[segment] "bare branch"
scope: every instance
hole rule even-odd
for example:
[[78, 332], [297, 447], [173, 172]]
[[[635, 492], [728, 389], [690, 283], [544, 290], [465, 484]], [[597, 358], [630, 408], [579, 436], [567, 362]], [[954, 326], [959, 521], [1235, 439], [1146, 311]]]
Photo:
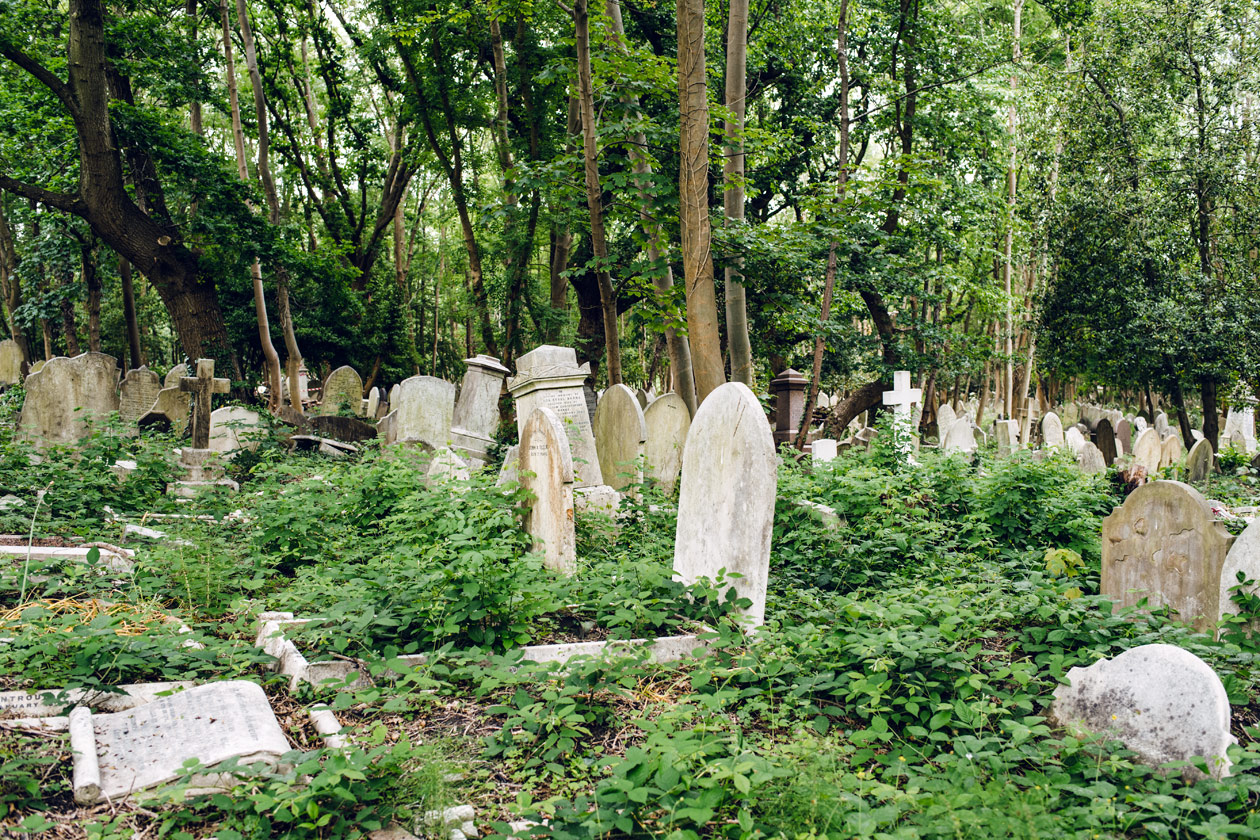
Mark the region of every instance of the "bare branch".
[[78, 196], [48, 190], [22, 182], [4, 175], [0, 173], [0, 189], [44, 204], [50, 207], [80, 216], [86, 217], [87, 208]]

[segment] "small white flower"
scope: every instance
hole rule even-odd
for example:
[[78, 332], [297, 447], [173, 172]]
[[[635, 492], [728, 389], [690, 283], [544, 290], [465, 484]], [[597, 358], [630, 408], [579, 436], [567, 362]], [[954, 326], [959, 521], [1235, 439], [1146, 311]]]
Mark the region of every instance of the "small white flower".
[[973, 759], [973, 754], [969, 752], [969, 753], [966, 754], [966, 758], [969, 760]]

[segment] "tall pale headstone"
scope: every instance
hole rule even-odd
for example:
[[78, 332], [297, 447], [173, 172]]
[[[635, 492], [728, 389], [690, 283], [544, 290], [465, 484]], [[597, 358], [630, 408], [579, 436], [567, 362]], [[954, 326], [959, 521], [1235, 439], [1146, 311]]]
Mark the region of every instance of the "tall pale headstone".
[[1091, 475], [1105, 472], [1107, 465], [1103, 454], [1097, 445], [1085, 440], [1077, 453], [1077, 462], [1081, 472]]
[[223, 454], [234, 453], [243, 449], [256, 450], [259, 440], [260, 430], [264, 428], [260, 414], [242, 406], [219, 407], [210, 413], [210, 434], [207, 448]]
[[375, 420], [380, 403], [381, 397], [380, 388], [374, 387], [369, 390], [368, 395], [364, 401], [364, 407], [363, 416], [369, 420]]
[[1079, 455], [1080, 451], [1084, 446], [1086, 442], [1084, 435], [1078, 426], [1072, 426], [1067, 429], [1064, 434], [1064, 446], [1074, 455]]
[[1185, 453], [1183, 444], [1179, 435], [1174, 433], [1163, 440], [1161, 451], [1161, 469], [1168, 467], [1180, 467]]
[[1205, 439], [1201, 439], [1196, 442], [1190, 451], [1187, 464], [1187, 473], [1189, 481], [1200, 482], [1206, 480], [1214, 465], [1214, 451], [1210, 442]]
[[670, 392], [651, 402], [644, 414], [647, 437], [644, 449], [646, 472], [656, 480], [666, 494], [671, 494], [676, 486], [682, 464], [683, 450], [691, 423], [690, 416], [685, 402], [678, 394]]
[[1210, 505], [1196, 489], [1177, 481], [1155, 481], [1139, 487], [1103, 521], [1101, 592], [1121, 606], [1133, 606], [1146, 597], [1151, 608], [1166, 605], [1175, 611], [1181, 621], [1194, 624], [1201, 631], [1209, 631], [1219, 619], [1221, 607], [1219, 600], [1221, 572], [1233, 538], [1213, 517]]
[[1161, 440], [1170, 434], [1170, 429], [1169, 420], [1167, 414], [1161, 411], [1154, 417], [1154, 428], [1159, 433]]
[[12, 339], [6, 339], [0, 342], [0, 385], [14, 385], [21, 381], [21, 366], [23, 358], [19, 345]]
[[522, 431], [519, 452], [519, 480], [522, 486], [534, 495], [527, 518], [527, 530], [538, 544], [548, 568], [566, 574], [573, 574], [576, 570], [574, 510], [574, 470], [568, 439], [561, 418], [549, 408], [542, 406], [533, 409]]
[[976, 452], [977, 445], [970, 417], [964, 416], [955, 420], [943, 439], [942, 448], [944, 452], [958, 452], [969, 454]]
[[156, 373], [145, 368], [129, 370], [120, 387], [119, 404], [119, 415], [121, 420], [128, 423], [135, 423], [153, 408], [161, 388], [161, 380]]
[[39, 445], [73, 445], [88, 433], [93, 423], [103, 423], [110, 413], [118, 409], [116, 360], [108, 355], [88, 352], [72, 358], [58, 357], [49, 360], [39, 371], [28, 376], [25, 381], [26, 394], [20, 424], [21, 432]]
[[450, 441], [456, 390], [454, 384], [436, 377], [419, 375], [410, 377], [399, 384], [396, 401], [390, 404], [393, 418], [391, 437], [387, 442], [414, 440], [423, 441], [435, 447], [445, 446]]
[[347, 408], [357, 416], [362, 414], [363, 382], [358, 372], [347, 364], [332, 371], [324, 380], [318, 413], [323, 415], [339, 413], [343, 407]]
[[957, 419], [957, 415], [952, 406], [947, 402], [938, 406], [936, 415], [937, 419], [938, 438], [942, 443], [950, 430]]
[[1009, 456], [1020, 448], [1019, 437], [1019, 422], [1014, 420], [998, 420], [995, 424], [995, 437], [999, 456]]
[[[1222, 616], [1239, 613], [1239, 608], [1232, 598], [1231, 589], [1246, 581], [1260, 583], [1260, 519], [1251, 523], [1235, 540], [1227, 555], [1221, 574], [1218, 601]], [[1253, 595], [1258, 594], [1258, 587], [1254, 583], [1245, 590]], [[1260, 628], [1253, 625], [1250, 632], [1254, 635]], [[1245, 578], [1241, 583], [1238, 579], [1240, 574]]]
[[546, 407], [555, 412], [562, 422], [570, 443], [575, 477], [575, 488], [603, 485], [604, 481], [600, 468], [592, 425], [592, 418], [588, 410], [583, 384], [590, 375], [589, 363], [577, 365], [575, 349], [550, 345], [543, 345], [517, 359], [517, 374], [508, 380], [507, 386], [515, 401], [519, 434], [523, 434], [524, 424], [535, 408]]
[[1163, 455], [1162, 439], [1158, 431], [1154, 428], [1147, 428], [1139, 434], [1134, 444], [1134, 459], [1136, 463], [1144, 467], [1150, 475], [1154, 475], [1159, 470]]
[[743, 383], [727, 383], [712, 391], [698, 409], [690, 427], [683, 456], [674, 563], [674, 574], [689, 585], [701, 578], [715, 579], [721, 569], [743, 576], [731, 582], [739, 596], [752, 601], [744, 616], [754, 626], [763, 623], [777, 482], [777, 462], [773, 435], [756, 396]]
[[1064, 447], [1064, 431], [1062, 421], [1056, 413], [1051, 411], [1046, 413], [1041, 422], [1043, 443], [1046, 449]]
[[1134, 430], [1132, 421], [1128, 418], [1122, 418], [1116, 425], [1116, 435], [1118, 454], [1133, 454], [1133, 440]]
[[838, 456], [838, 443], [835, 439], [821, 438], [814, 441], [811, 449], [812, 459], [814, 463], [820, 463], [834, 461]]
[[477, 465], [485, 462], [499, 426], [499, 399], [504, 380], [510, 371], [496, 358], [483, 354], [464, 360], [467, 367], [453, 411], [450, 430], [454, 447]]
[[601, 473], [608, 485], [619, 491], [632, 484], [638, 483], [642, 478], [640, 459], [643, 454], [647, 433], [644, 415], [635, 393], [622, 383], [607, 388], [597, 406], [593, 428]]

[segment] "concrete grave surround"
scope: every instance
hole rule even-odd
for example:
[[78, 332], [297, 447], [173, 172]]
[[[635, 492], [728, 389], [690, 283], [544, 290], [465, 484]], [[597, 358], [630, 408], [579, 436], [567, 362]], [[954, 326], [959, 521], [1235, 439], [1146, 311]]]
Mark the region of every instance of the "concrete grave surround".
[[677, 484], [682, 462], [684, 447], [691, 423], [689, 411], [684, 401], [678, 394], [670, 392], [651, 402], [644, 413], [647, 436], [644, 449], [646, 472], [657, 481], [667, 495], [671, 495]]
[[1062, 422], [1058, 415], [1051, 411], [1042, 418], [1041, 427], [1044, 448], [1060, 448], [1064, 446], [1064, 430]]
[[454, 446], [477, 465], [484, 463], [499, 427], [499, 400], [504, 379], [510, 371], [492, 356], [482, 354], [464, 360], [467, 367], [453, 411], [450, 431]]
[[257, 449], [260, 431], [264, 428], [262, 419], [259, 413], [242, 406], [226, 406], [214, 410], [211, 414], [209, 449], [224, 454], [234, 453], [243, 449], [253, 451]]
[[332, 371], [324, 380], [319, 407], [316, 413], [323, 414], [338, 414], [344, 404], [357, 416], [361, 416], [362, 412], [363, 382], [358, 372], [350, 366], [342, 366]]
[[[132, 793], [168, 782], [179, 776], [185, 761], [196, 758], [209, 767], [231, 758], [239, 758], [243, 764], [258, 762], [273, 765], [291, 748], [261, 686], [247, 681], [222, 681], [195, 687], [122, 712], [96, 715], [86, 707], [77, 707], [69, 716], [70, 744], [74, 754], [73, 784], [76, 803], [88, 805], [103, 801], [116, 802]], [[235, 778], [196, 777], [192, 786], [199, 789], [231, 787]]]
[[1118, 447], [1113, 425], [1109, 418], [1103, 418], [1098, 421], [1094, 431], [1094, 443], [1101, 453], [1106, 466], [1111, 466], [1120, 453]]
[[1214, 461], [1215, 455], [1211, 443], [1205, 439], [1199, 439], [1190, 450], [1187, 462], [1187, 474], [1190, 481], [1200, 482], [1205, 480], [1214, 468]]
[[1163, 454], [1162, 438], [1157, 430], [1153, 428], [1147, 428], [1139, 434], [1134, 444], [1134, 459], [1136, 463], [1144, 467], [1150, 475], [1156, 474], [1159, 470]]
[[135, 423], [152, 409], [162, 388], [160, 379], [156, 373], [145, 368], [141, 368], [128, 371], [120, 386], [119, 405], [118, 411], [121, 420], [127, 423]]
[[1091, 442], [1085, 441], [1077, 454], [1077, 461], [1079, 469], [1086, 474], [1097, 474], [1105, 472], [1107, 467], [1103, 453], [1096, 445]]
[[573, 574], [576, 570], [574, 506], [574, 473], [572, 459], [564, 426], [558, 414], [545, 406], [533, 409], [522, 433], [519, 454], [519, 482], [536, 497], [528, 504], [527, 529], [538, 545], [548, 568], [566, 574]]
[[[1231, 711], [1223, 684], [1211, 667], [1191, 653], [1173, 645], [1153, 644], [1135, 647], [1110, 660], [1102, 659], [1090, 666], [1072, 668], [1067, 675], [1068, 684], [1057, 687], [1050, 710], [1050, 721], [1078, 736], [1093, 734], [1120, 741], [1139, 756], [1142, 763], [1155, 767], [1200, 757], [1206, 760], [1209, 775], [1218, 779], [1231, 775], [1227, 747], [1237, 742], [1230, 733]], [[1193, 781], [1205, 775], [1192, 765], [1170, 771]]]
[[942, 442], [942, 449], [946, 452], [959, 452], [970, 454], [976, 451], [977, 445], [971, 421], [969, 417], [964, 416], [957, 419], [947, 432]]
[[1165, 438], [1162, 444], [1161, 451], [1161, 469], [1167, 467], [1171, 466], [1180, 468], [1185, 454], [1184, 446], [1179, 435], [1175, 433]]
[[1071, 426], [1064, 432], [1064, 446], [1074, 455], [1079, 455], [1080, 450], [1082, 449], [1087, 441], [1078, 426]]
[[1103, 521], [1101, 592], [1122, 607], [1135, 605], [1145, 596], [1151, 608], [1167, 605], [1176, 612], [1180, 620], [1206, 632], [1216, 624], [1222, 611], [1220, 601], [1221, 571], [1234, 538], [1213, 517], [1210, 505], [1197, 490], [1179, 481], [1155, 481], [1139, 487]]
[[[1227, 615], [1238, 614], [1240, 608], [1233, 602], [1230, 589], [1239, 585], [1238, 576], [1241, 572], [1245, 580], [1260, 582], [1260, 519], [1252, 521], [1240, 535], [1236, 537], [1226, 557], [1220, 576], [1220, 588], [1218, 599], [1222, 616]], [[1252, 585], [1245, 590], [1254, 595], [1260, 593], [1260, 586]], [[1260, 628], [1253, 625], [1251, 630], [1253, 634]]]
[[634, 392], [623, 384], [616, 384], [607, 389], [598, 403], [593, 426], [600, 469], [607, 485], [619, 491], [642, 480], [642, 467], [640, 459], [643, 454], [647, 433], [643, 410]]
[[397, 401], [391, 404], [392, 413], [396, 415], [396, 423], [392, 433], [394, 441], [417, 440], [424, 441], [436, 447], [444, 446], [450, 441], [456, 389], [454, 384], [433, 376], [412, 376], [399, 384]]
[[763, 623], [777, 481], [777, 460], [772, 432], [755, 394], [742, 383], [726, 383], [710, 393], [699, 408], [691, 424], [683, 456], [674, 563], [674, 574], [688, 585], [702, 578], [715, 579], [721, 569], [743, 576], [731, 582], [739, 595], [752, 601], [744, 617], [753, 627]]
[[947, 402], [938, 406], [936, 415], [937, 419], [938, 439], [943, 442], [948, 432], [956, 421], [958, 416], [950, 404]]
[[23, 358], [19, 345], [12, 339], [6, 339], [0, 342], [0, 385], [13, 385], [21, 381], [21, 365]]
[[815, 440], [812, 445], [812, 459], [815, 463], [834, 461], [838, 456], [838, 440], [824, 438]]
[[118, 375], [115, 358], [104, 354], [88, 352], [72, 358], [58, 357], [49, 360], [39, 371], [28, 376], [25, 381], [26, 393], [20, 423], [21, 433], [40, 445], [74, 445], [88, 433], [93, 422], [100, 423], [119, 407], [117, 391]]
[[604, 484], [592, 426], [592, 409], [588, 409], [586, 392], [582, 385], [590, 374], [589, 362], [578, 366], [574, 348], [543, 345], [523, 355], [517, 361], [517, 374], [508, 380], [507, 386], [515, 401], [519, 435], [523, 434], [524, 426], [535, 408], [548, 407], [560, 418], [569, 440], [575, 475], [575, 488]]

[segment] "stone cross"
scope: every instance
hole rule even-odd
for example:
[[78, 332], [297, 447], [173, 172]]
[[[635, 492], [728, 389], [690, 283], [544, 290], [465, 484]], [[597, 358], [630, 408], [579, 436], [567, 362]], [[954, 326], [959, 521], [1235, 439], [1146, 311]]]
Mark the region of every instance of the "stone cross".
[[211, 427], [212, 393], [227, 394], [230, 390], [230, 379], [214, 378], [214, 367], [215, 363], [213, 359], [198, 359], [196, 365], [196, 375], [192, 377], [184, 377], [180, 379], [180, 390], [192, 394], [194, 402], [191, 439], [193, 449], [208, 449]]
[[893, 406], [896, 447], [903, 456], [908, 457], [913, 451], [912, 406], [921, 402], [922, 396], [922, 389], [910, 388], [910, 371], [895, 371], [894, 376], [894, 390], [883, 392], [883, 405]]

